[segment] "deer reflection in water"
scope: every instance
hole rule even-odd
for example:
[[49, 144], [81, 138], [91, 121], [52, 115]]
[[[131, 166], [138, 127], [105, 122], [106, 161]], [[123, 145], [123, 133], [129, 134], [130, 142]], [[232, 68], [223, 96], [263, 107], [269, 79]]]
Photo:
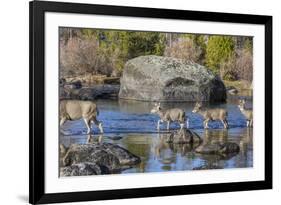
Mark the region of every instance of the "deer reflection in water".
[[99, 135], [95, 136], [91, 134], [89, 134], [87, 135], [86, 144], [87, 144], [102, 143], [103, 137], [103, 135]]
[[199, 143], [193, 144], [189, 144], [187, 143], [185, 144], [167, 143], [168, 134], [158, 134], [158, 140], [154, 142], [153, 146], [152, 147], [154, 155], [157, 159], [164, 160], [170, 159], [172, 154], [180, 154], [181, 156], [185, 156], [190, 153], [193, 153], [196, 148], [200, 146], [202, 146], [219, 143], [222, 144], [228, 142], [228, 130], [205, 130], [203, 136], [203, 141], [200, 145]]
[[158, 134], [157, 139], [153, 143], [151, 147], [151, 152], [153, 153], [154, 159], [155, 160], [159, 161], [162, 165], [162, 169], [165, 170], [170, 170], [172, 166], [176, 166], [178, 164], [179, 156], [182, 158], [186, 158], [188, 162], [186, 163], [192, 163], [192, 161], [187, 159], [187, 155], [192, 155], [192, 151], [198, 146], [199, 146], [199, 143], [170, 143], [167, 142], [169, 138], [169, 134]]
[[251, 144], [252, 146], [253, 140], [253, 129], [251, 128], [244, 128], [246, 129], [245, 133], [241, 138], [239, 144], [241, 153], [245, 156], [243, 157], [247, 157], [247, 152], [249, 151]]
[[[228, 130], [211, 130], [205, 129], [204, 131], [203, 138], [203, 142], [200, 146], [200, 148], [205, 149], [209, 146], [213, 144], [220, 143], [224, 143], [228, 141]], [[195, 170], [215, 169], [221, 169], [224, 167], [220, 164], [220, 160], [222, 159], [226, 159], [223, 155], [207, 154], [203, 154], [195, 153], [196, 156], [201, 158], [204, 162], [202, 165], [192, 168]]]
[[204, 130], [203, 144], [222, 143], [224, 143], [228, 141], [228, 130], [210, 130], [206, 129], [207, 130]]

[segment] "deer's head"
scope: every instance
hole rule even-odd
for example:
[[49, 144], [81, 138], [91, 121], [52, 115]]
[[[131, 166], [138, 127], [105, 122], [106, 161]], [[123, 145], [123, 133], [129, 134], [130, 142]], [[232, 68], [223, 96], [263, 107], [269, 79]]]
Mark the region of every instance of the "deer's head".
[[161, 109], [160, 101], [159, 103], [155, 103], [153, 108], [151, 109], [151, 113], [155, 113], [159, 112], [162, 108]]
[[197, 102], [194, 107], [193, 111], [191, 112], [195, 113], [199, 112], [199, 111], [202, 107], [202, 103]]

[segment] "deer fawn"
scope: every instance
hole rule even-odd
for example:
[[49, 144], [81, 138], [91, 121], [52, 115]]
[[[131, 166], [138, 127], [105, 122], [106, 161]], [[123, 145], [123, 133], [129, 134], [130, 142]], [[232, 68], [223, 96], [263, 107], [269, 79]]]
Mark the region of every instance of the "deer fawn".
[[226, 118], [228, 114], [226, 110], [224, 109], [219, 108], [211, 109], [207, 109], [202, 107], [202, 103], [199, 103], [197, 102], [192, 112], [195, 113], [197, 113], [203, 116], [204, 119], [203, 124], [205, 129], [209, 128], [208, 126], [208, 122], [211, 121], [220, 120], [223, 124], [225, 129], [229, 128], [228, 127], [228, 122]]
[[243, 100], [239, 100], [239, 102], [238, 106], [241, 112], [244, 116], [246, 119], [247, 123], [247, 127], [252, 127], [253, 125], [253, 111], [249, 109], [246, 109], [245, 107], [245, 103], [246, 103], [244, 99]]
[[159, 121], [158, 119], [157, 130], [161, 129], [160, 128], [160, 123], [167, 122], [167, 130], [169, 130], [170, 126], [170, 122], [179, 122], [180, 124], [181, 130], [184, 126], [186, 122], [187, 129], [188, 127], [188, 121], [186, 118], [185, 112], [181, 109], [177, 108], [169, 109], [164, 110], [161, 106], [160, 103], [156, 103], [154, 107], [152, 108], [151, 113], [155, 113], [159, 115], [160, 119]]

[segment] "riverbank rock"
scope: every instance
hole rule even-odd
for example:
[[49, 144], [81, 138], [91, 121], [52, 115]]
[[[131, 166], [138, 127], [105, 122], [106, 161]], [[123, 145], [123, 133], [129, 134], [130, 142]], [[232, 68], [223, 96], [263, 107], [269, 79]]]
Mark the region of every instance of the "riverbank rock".
[[139, 157], [131, 153], [127, 150], [117, 145], [109, 143], [95, 143], [91, 144], [72, 144], [67, 150], [65, 155], [61, 157], [61, 167], [68, 167], [60, 170], [65, 174], [70, 173], [76, 174], [83, 173], [94, 173], [101, 174], [109, 172], [110, 173], [114, 173], [131, 167], [137, 164], [141, 161]]
[[217, 142], [219, 143], [213, 143], [203, 144], [196, 148], [195, 151], [196, 152], [202, 154], [220, 154], [225, 155], [238, 153], [240, 150], [239, 145], [235, 143], [229, 142], [221, 143]]
[[95, 175], [99, 175], [108, 174], [110, 173], [107, 167], [98, 165], [94, 163], [85, 162], [85, 163], [72, 164], [71, 166], [64, 167], [60, 169], [60, 175], [61, 177], [70, 176], [80, 176]]
[[186, 144], [201, 143], [202, 141], [202, 140], [199, 135], [192, 131], [188, 129], [184, 128], [167, 135], [166, 140], [167, 143], [182, 144]]
[[202, 101], [221, 102], [226, 100], [226, 90], [224, 84], [221, 79], [213, 74], [210, 70], [203, 66], [192, 62], [169, 57], [151, 56], [142, 56], [129, 60], [126, 64], [120, 81], [121, 85], [120, 84], [119, 98], [147, 101], [169, 101], [173, 102], [188, 101]]
[[75, 88], [61, 87], [60, 90], [60, 99], [73, 99], [86, 100], [105, 99], [114, 99], [118, 98], [119, 88], [120, 90], [120, 85], [115, 85], [106, 84], [102, 85], [95, 85], [86, 87], [78, 88], [80, 89]]

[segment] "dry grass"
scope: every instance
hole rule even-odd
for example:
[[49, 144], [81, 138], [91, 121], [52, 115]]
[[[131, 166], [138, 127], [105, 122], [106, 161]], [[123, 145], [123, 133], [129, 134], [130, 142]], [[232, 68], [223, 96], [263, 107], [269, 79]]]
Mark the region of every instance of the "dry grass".
[[173, 42], [170, 47], [166, 47], [164, 55], [170, 57], [178, 58], [180, 59], [189, 60], [194, 62], [198, 62], [201, 55], [202, 51], [199, 47], [197, 47], [191, 39], [187, 38], [179, 38], [178, 40]]
[[105, 75], [104, 75], [87, 74], [83, 75], [79, 75], [74, 77], [67, 77], [65, 78], [66, 82], [74, 82], [79, 81], [85, 84], [119, 84], [120, 82], [120, 78], [118, 77], [108, 77]]

